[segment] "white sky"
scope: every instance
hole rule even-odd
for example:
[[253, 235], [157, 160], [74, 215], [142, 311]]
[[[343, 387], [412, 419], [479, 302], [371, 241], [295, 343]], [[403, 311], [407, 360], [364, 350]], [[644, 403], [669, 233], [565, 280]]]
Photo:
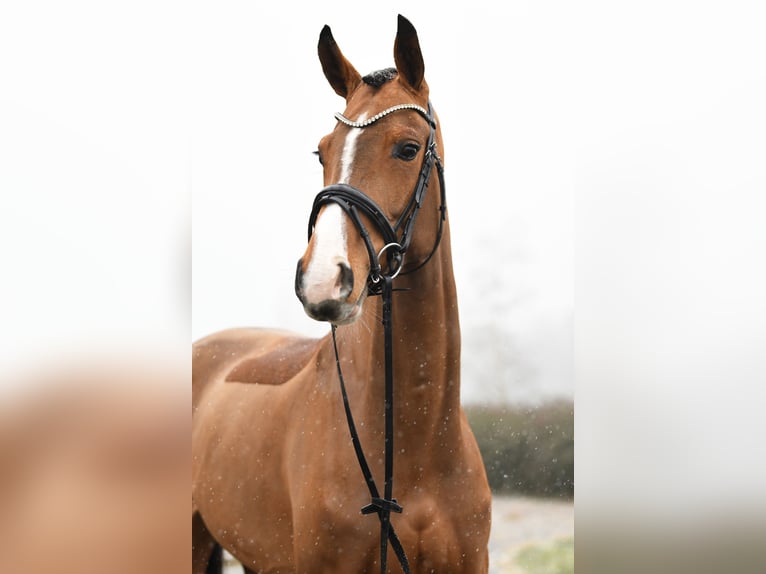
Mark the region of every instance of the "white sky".
[[407, 16], [419, 31], [434, 102], [444, 126], [450, 213], [466, 346], [471, 348], [471, 327], [495, 322], [519, 372], [532, 373], [537, 389], [478, 388], [466, 381], [466, 398], [523, 398], [525, 393], [570, 394], [576, 379], [578, 408], [600, 448], [609, 451], [621, 430], [653, 412], [657, 437], [673, 434], [675, 415], [695, 396], [688, 425], [706, 437], [706, 410], [728, 402], [734, 410], [733, 429], [754, 417], [763, 395], [764, 364], [764, 256], [766, 88], [764, 13], [759, 2], [522, 2], [500, 3], [389, 2], [385, 6], [359, 3], [171, 2], [104, 3], [79, 1], [4, 3], [0, 9], [0, 278], [1, 372], [54, 356], [122, 342], [151, 350], [234, 325], [274, 325], [317, 334], [325, 329], [305, 318], [292, 292], [293, 267], [305, 244], [306, 216], [321, 179], [312, 151], [343, 104], [325, 83], [315, 53], [321, 25], [330, 24], [342, 49], [362, 73], [390, 64], [397, 11]]

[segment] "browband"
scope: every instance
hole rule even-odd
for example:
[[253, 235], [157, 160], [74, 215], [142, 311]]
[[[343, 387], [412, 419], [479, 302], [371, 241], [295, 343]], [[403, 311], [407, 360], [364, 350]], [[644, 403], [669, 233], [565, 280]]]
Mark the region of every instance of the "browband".
[[348, 126], [355, 128], [364, 128], [376, 122], [392, 112], [405, 109], [411, 109], [420, 113], [435, 129], [436, 125], [436, 120], [429, 114], [427, 110], [422, 107], [415, 104], [400, 104], [391, 107], [381, 112], [366, 120], [360, 122], [350, 120], [340, 113], [334, 115], [337, 120]]

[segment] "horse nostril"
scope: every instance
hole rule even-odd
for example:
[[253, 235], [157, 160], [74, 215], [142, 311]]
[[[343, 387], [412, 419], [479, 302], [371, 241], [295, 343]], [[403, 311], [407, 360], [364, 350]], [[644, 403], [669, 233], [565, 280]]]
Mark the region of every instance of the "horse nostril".
[[352, 292], [354, 284], [354, 278], [352, 269], [346, 263], [339, 263], [338, 265], [340, 269], [336, 284], [339, 294], [339, 299], [345, 299]]
[[303, 270], [302, 268], [303, 260], [302, 258], [298, 260], [294, 284], [295, 292], [300, 301], [303, 302], [304, 300], [304, 296], [302, 284], [303, 280]]

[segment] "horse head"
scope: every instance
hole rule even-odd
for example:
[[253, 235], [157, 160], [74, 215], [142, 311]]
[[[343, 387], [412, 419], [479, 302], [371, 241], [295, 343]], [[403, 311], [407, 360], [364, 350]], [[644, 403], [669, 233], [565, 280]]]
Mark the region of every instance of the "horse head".
[[[429, 103], [429, 90], [424, 77], [424, 63], [416, 31], [408, 20], [400, 15], [394, 49], [395, 68], [386, 68], [363, 77], [342, 54], [328, 26], [323, 27], [318, 44], [318, 54], [326, 78], [336, 93], [345, 99], [346, 107], [333, 131], [321, 139], [317, 153], [324, 170], [324, 188], [316, 198], [310, 220], [308, 246], [298, 263], [295, 284], [296, 294], [310, 317], [340, 325], [352, 323], [359, 317], [368, 292], [374, 292], [376, 283], [382, 274], [394, 275], [430, 257], [437, 243], [444, 212], [437, 193], [425, 191], [437, 184], [430, 181], [430, 172], [435, 160], [441, 175], [441, 162], [436, 149], [441, 149], [441, 136]], [[419, 210], [418, 233], [411, 232]]]

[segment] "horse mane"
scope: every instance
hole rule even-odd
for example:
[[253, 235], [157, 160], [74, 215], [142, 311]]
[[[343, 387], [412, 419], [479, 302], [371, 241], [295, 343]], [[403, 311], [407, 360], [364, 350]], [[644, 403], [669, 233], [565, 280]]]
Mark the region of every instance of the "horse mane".
[[362, 78], [364, 83], [373, 87], [378, 88], [398, 75], [396, 68], [386, 68], [372, 72]]

